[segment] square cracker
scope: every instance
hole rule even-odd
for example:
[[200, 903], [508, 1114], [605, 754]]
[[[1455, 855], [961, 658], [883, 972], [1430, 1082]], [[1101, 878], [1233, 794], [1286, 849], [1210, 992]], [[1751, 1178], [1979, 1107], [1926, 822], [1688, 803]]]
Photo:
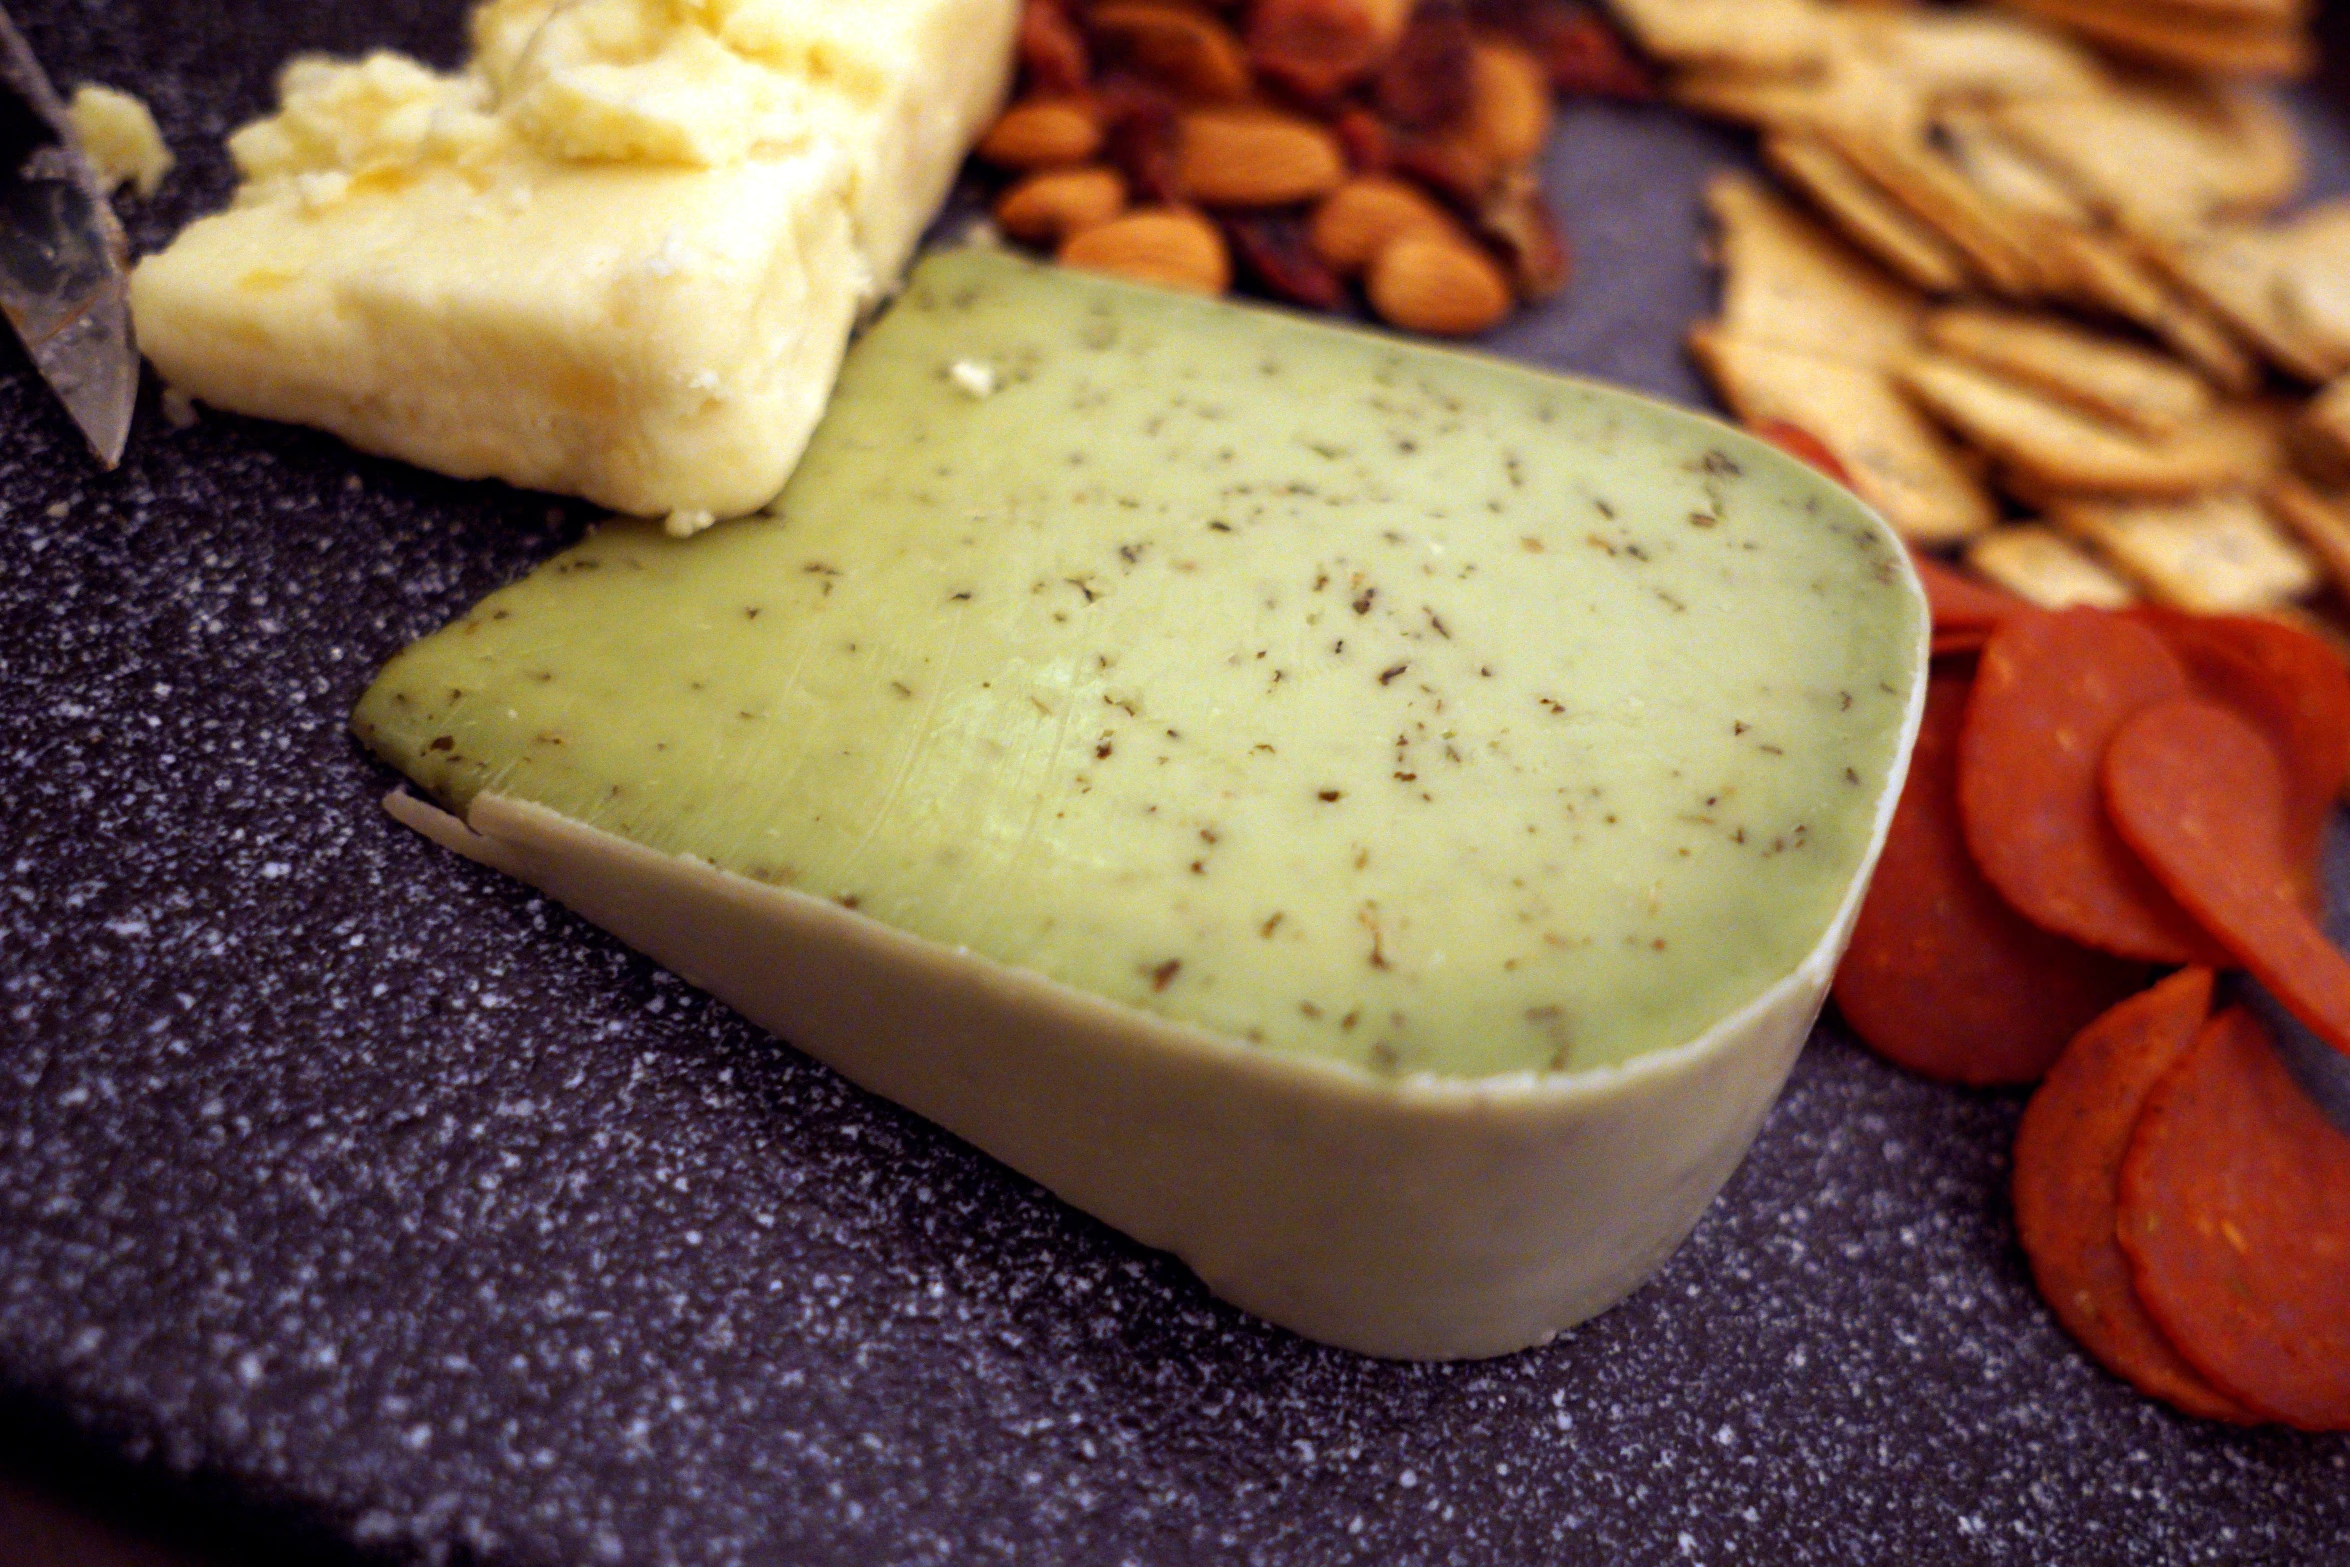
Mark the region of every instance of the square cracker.
[[2307, 74], [2315, 64], [2315, 47], [2303, 26], [2257, 14], [2215, 12], [2175, 0], [2007, 0], [2012, 6], [2073, 29], [2091, 41], [2153, 64], [2183, 70], [2295, 77]]
[[1989, 105], [1988, 114], [2014, 143], [2064, 179], [2094, 209], [2131, 234], [2158, 239], [2193, 230], [2216, 215], [2268, 211], [2289, 198], [2302, 180], [2299, 136], [2274, 101], [2248, 90], [2183, 79], [2132, 78], [2096, 95], [2008, 100]]
[[1935, 348], [2103, 419], [2119, 423], [2144, 436], [2160, 438], [2212, 412], [2213, 399], [2207, 382], [2168, 356], [2121, 338], [2089, 330], [2061, 316], [1974, 306], [1953, 306], [1933, 312], [1924, 322], [1924, 336]]
[[1971, 541], [1964, 552], [1967, 564], [1988, 580], [2040, 608], [2054, 610], [2080, 605], [2117, 610], [2136, 601], [2137, 595], [2126, 580], [2109, 569], [2070, 537], [2042, 524], [2026, 523], [1995, 528]]
[[2223, 408], [2157, 442], [2079, 411], [2006, 378], [1945, 355], [1920, 352], [1894, 369], [1902, 388], [1939, 421], [2018, 476], [2029, 493], [2080, 493], [2178, 498], [2226, 483], [2262, 483], [2277, 467], [2279, 434], [2265, 419]]
[[1882, 366], [1913, 348], [1924, 303], [1917, 292], [1892, 278], [1836, 236], [1805, 217], [1763, 184], [1741, 173], [1724, 172], [1709, 182], [1704, 200], [1719, 229], [1718, 250], [1723, 268], [1720, 330], [1740, 340], [1771, 343], [1817, 356]]
[[2309, 596], [2323, 584], [2317, 563], [2273, 522], [2249, 493], [2230, 489], [2172, 502], [2060, 500], [2048, 509], [2051, 521], [2098, 549], [2158, 602], [2198, 614], [2257, 613]]
[[2152, 247], [2152, 254], [2180, 286], [2257, 347], [2273, 364], [2304, 380], [2325, 381], [2350, 369], [2350, 287], [2331, 270], [2341, 264], [2329, 256], [2334, 220], [2324, 217], [2307, 234], [2290, 225], [2216, 227]]
[[1743, 340], [1703, 324], [1691, 333], [1690, 350], [1733, 411], [1748, 424], [1783, 421], [1816, 437], [1844, 467], [1857, 494], [1882, 513], [1903, 537], [1925, 546], [1959, 542], [1990, 527], [1996, 516], [1992, 501], [1966, 460], [1897, 391], [1886, 373], [1875, 367], [1801, 353], [1770, 343]]
[[2070, 280], [2063, 296], [2072, 302], [2130, 321], [2156, 336], [2221, 390], [2247, 396], [2258, 387], [2263, 370], [2216, 317], [2151, 271], [2131, 249], [2110, 234], [2079, 226], [2051, 223], [2042, 231], [2042, 242], [2051, 256], [2059, 259]]
[[1764, 160], [1813, 202], [1841, 232], [1906, 282], [1932, 293], [1952, 293], [1967, 287], [1973, 272], [1966, 259], [1940, 235], [1919, 221], [1827, 143], [1809, 134], [1777, 133], [1764, 137]]
[[1814, 0], [1613, 0], [1612, 10], [1644, 50], [1670, 63], [1728, 65], [1759, 72], [1793, 74], [1824, 65], [1831, 45], [1826, 9]]
[[2270, 514], [2283, 524], [2317, 560], [2338, 592], [2350, 592], [2350, 500], [2339, 493], [2328, 495], [2292, 476], [2276, 478], [2261, 494]]

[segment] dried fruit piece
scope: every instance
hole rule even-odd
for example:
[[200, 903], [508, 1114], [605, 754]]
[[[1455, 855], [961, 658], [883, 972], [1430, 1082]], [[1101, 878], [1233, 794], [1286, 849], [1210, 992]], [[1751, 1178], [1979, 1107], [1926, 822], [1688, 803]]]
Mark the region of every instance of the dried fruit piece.
[[1655, 75], [1629, 48], [1607, 19], [1588, 6], [1570, 5], [1561, 0], [1535, 0], [1521, 29], [1547, 70], [1553, 89], [1571, 96], [1598, 96], [1633, 102], [1650, 102], [1659, 95]]
[[2079, 1030], [2145, 982], [2145, 968], [2092, 951], [2035, 927], [2011, 909], [1982, 877], [1968, 854], [1958, 821], [1956, 791], [1959, 739], [1970, 679], [1939, 667], [1932, 676], [1910, 773], [1833, 990], [1851, 1029], [1882, 1056], [1931, 1079], [1981, 1085], [2029, 1082], [2039, 1077]]
[[1010, 107], [981, 138], [976, 151], [985, 160], [1007, 168], [1031, 169], [1079, 164], [1089, 161], [1102, 146], [1102, 128], [1086, 102], [1075, 98], [1030, 98]]
[[1475, 82], [1473, 38], [1462, 8], [1451, 0], [1422, 0], [1392, 51], [1381, 63], [1374, 84], [1374, 99], [1382, 117], [1402, 131], [1435, 136], [1467, 124], [1473, 105]]
[[2102, 1365], [2140, 1390], [2195, 1416], [2253, 1424], [2262, 1417], [2215, 1387], [2178, 1353], [2139, 1300], [2130, 1267], [2117, 1235], [2120, 1172], [2145, 1102], [2158, 1081], [2191, 1047], [2209, 1012], [2215, 978], [2208, 968], [2187, 968], [2121, 1003], [2091, 1023], [2066, 1047], [2025, 1109], [2014, 1144], [2012, 1190], [2018, 1236], [2041, 1294], [2068, 1332]]
[[1103, 157], [1126, 177], [1133, 200], [1164, 205], [1179, 205], [1186, 199], [1181, 170], [1181, 133], [1177, 105], [1166, 92], [1141, 82], [1122, 80], [1107, 84], [1097, 99], [1104, 128]]
[[1085, 89], [1092, 76], [1090, 56], [1083, 35], [1069, 15], [1065, 0], [1025, 0], [1018, 34], [1017, 55], [1025, 87], [1032, 93], [1061, 96], [1076, 95]]
[[1461, 230], [1453, 218], [1413, 184], [1391, 178], [1359, 177], [1347, 181], [1318, 205], [1311, 220], [1310, 239], [1317, 254], [1331, 266], [1348, 275], [1364, 269], [1392, 240], [1404, 233], [1418, 231], [1457, 235]]
[[1403, 330], [1443, 336], [1471, 336], [1498, 324], [1508, 313], [1514, 300], [1507, 277], [1492, 259], [1465, 239], [1415, 230], [1392, 240], [1373, 260], [1367, 276], [1367, 296], [1380, 319]]
[[1303, 221], [1288, 214], [1236, 213], [1225, 216], [1224, 225], [1235, 257], [1244, 273], [1272, 297], [1318, 310], [1336, 310], [1345, 300], [1343, 279], [1310, 246]]
[[2217, 1386], [2271, 1417], [2306, 1431], [2350, 1431], [2350, 1167], [2350, 1138], [2330, 1123], [2288, 1072], [2260, 1022], [2236, 1008], [2213, 1019], [2151, 1094], [2121, 1167], [2118, 1233], [2144, 1306], [2184, 1357]]
[[1126, 181], [1114, 170], [1102, 166], [1044, 171], [1029, 175], [1005, 191], [995, 203], [994, 216], [1000, 228], [1011, 237], [1031, 244], [1056, 245], [1066, 238], [1118, 216], [1126, 207]]
[[1257, 0], [1245, 37], [1252, 62], [1267, 79], [1310, 100], [1328, 100], [1371, 73], [1403, 30], [1414, 0]]
[[1338, 138], [1351, 168], [1358, 174], [1375, 175], [1386, 173], [1392, 165], [1393, 151], [1392, 139], [1386, 126], [1369, 110], [1357, 106], [1344, 109], [1332, 123], [1333, 132]]
[[1180, 116], [1179, 180], [1191, 199], [1213, 206], [1266, 207], [1311, 200], [1335, 190], [1347, 177], [1346, 163], [1335, 137], [1324, 127], [1299, 116], [1255, 108], [1193, 110]]
[[1504, 259], [1519, 297], [1532, 302], [1553, 296], [1565, 287], [1572, 275], [1572, 257], [1531, 168], [1522, 166], [1500, 177], [1477, 212], [1478, 236]]
[[1220, 294], [1231, 285], [1231, 264], [1225, 242], [1215, 226], [1196, 212], [1175, 208], [1154, 208], [1134, 211], [1073, 236], [1061, 246], [1057, 258], [1063, 265], [1205, 294]]
[[2227, 957], [2138, 860], [2106, 817], [2098, 772], [2107, 743], [2135, 712], [2187, 694], [2186, 670], [2160, 637], [2132, 619], [2093, 609], [2009, 616], [1999, 623], [1984, 650], [1960, 748], [1959, 803], [1968, 848], [1985, 876], [2017, 911], [2045, 929], [2114, 955], [2164, 963], [2204, 962], [2223, 967]]
[[2160, 881], [2295, 1017], [2336, 1049], [2350, 1055], [2350, 961], [2330, 943], [2299, 898], [2303, 880], [2289, 853], [2288, 783], [2283, 762], [2258, 728], [2227, 707], [2190, 698], [2150, 707], [2126, 724], [2108, 748], [2103, 769], [2107, 808], [2120, 833]]
[[1249, 63], [1240, 41], [1219, 19], [1193, 6], [1156, 0], [1117, 0], [1090, 8], [1086, 20], [1095, 47], [1107, 66], [1123, 67], [1192, 101], [1232, 101], [1247, 97], [1251, 84]]

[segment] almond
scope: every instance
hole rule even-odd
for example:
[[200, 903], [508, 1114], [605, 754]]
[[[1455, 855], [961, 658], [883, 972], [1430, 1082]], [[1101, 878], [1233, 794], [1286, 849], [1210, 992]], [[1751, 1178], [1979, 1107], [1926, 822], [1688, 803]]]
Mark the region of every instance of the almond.
[[1507, 167], [1527, 162], [1538, 156], [1548, 136], [1553, 113], [1545, 67], [1531, 52], [1513, 42], [1482, 35], [1472, 43], [1468, 134], [1497, 165]]
[[1105, 58], [1194, 102], [1234, 101], [1246, 97], [1252, 84], [1249, 63], [1240, 41], [1220, 20], [1188, 5], [1150, 0], [1116, 0], [1093, 7], [1085, 18], [1094, 43]]
[[1364, 269], [1395, 238], [1412, 231], [1458, 234], [1454, 219], [1416, 186], [1390, 178], [1367, 176], [1350, 179], [1321, 203], [1312, 217], [1308, 238], [1317, 254], [1334, 268], [1349, 276]]
[[1373, 70], [1402, 34], [1415, 0], [1256, 0], [1248, 20], [1248, 46], [1256, 68], [1293, 92], [1313, 100], [1330, 99]]
[[1403, 330], [1441, 336], [1468, 336], [1487, 330], [1507, 316], [1514, 299], [1508, 278], [1491, 258], [1466, 239], [1414, 230], [1397, 237], [1374, 258], [1367, 278], [1367, 293], [1372, 307], [1384, 321]]
[[1102, 132], [1093, 112], [1083, 101], [1071, 98], [1032, 98], [1010, 106], [981, 139], [976, 150], [987, 161], [1011, 168], [1030, 169], [1080, 164], [1094, 156], [1101, 146]]
[[1313, 199], [1334, 190], [1347, 176], [1345, 160], [1336, 138], [1325, 127], [1294, 115], [1253, 108], [1191, 110], [1182, 116], [1178, 176], [1189, 197], [1211, 206], [1275, 206]]
[[1115, 218], [1126, 208], [1127, 194], [1125, 180], [1113, 169], [1096, 166], [1035, 172], [1013, 185], [1000, 196], [993, 211], [996, 221], [1007, 235], [1029, 244], [1056, 245], [1071, 236]]
[[1231, 262], [1225, 242], [1216, 227], [1198, 213], [1178, 208], [1153, 208], [1134, 211], [1078, 233], [1063, 243], [1057, 256], [1062, 265], [1204, 294], [1220, 294], [1231, 285]]

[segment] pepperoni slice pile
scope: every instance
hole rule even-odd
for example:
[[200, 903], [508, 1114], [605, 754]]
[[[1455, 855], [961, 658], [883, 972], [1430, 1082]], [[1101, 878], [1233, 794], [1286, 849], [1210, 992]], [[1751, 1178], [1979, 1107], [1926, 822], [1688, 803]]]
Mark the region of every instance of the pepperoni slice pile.
[[1834, 993], [1848, 1025], [1878, 1053], [1929, 1078], [1975, 1085], [2040, 1083], [2019, 1125], [2012, 1184], [2019, 1235], [2040, 1290], [2063, 1325], [2102, 1366], [2178, 1410], [2213, 1420], [2350, 1431], [2350, 1141], [2288, 1072], [2261, 1022], [2241, 1007], [2213, 1012], [2216, 973], [2246, 970], [2326, 1045], [2350, 1058], [2350, 962], [2317, 925], [2319, 841], [2350, 768], [2350, 672], [2323, 642], [2281, 622], [2158, 611], [2037, 610], [1928, 563], [1920, 571], [1933, 612], [1935, 664], [1912, 768]]

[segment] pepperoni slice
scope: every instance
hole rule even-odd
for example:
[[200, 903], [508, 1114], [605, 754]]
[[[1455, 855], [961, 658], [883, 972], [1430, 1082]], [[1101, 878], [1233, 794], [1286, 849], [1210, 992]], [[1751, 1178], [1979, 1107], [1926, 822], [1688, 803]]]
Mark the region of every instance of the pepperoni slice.
[[2197, 695], [2232, 708], [2264, 731], [2286, 764], [2288, 776], [2287, 846], [2305, 898], [2316, 906], [2318, 857], [2323, 833], [2350, 768], [2350, 672], [2336, 653], [2317, 637], [2288, 625], [2253, 617], [2195, 616], [2172, 610], [2137, 610], [2182, 657]]
[[2117, 1234], [2119, 1173], [2144, 1103], [2153, 1087], [2193, 1043], [2209, 1012], [2215, 976], [2206, 968], [2189, 968], [2124, 1001], [2086, 1027], [2064, 1050], [2025, 1109], [2014, 1146], [2012, 1190], [2019, 1237], [2042, 1295], [2070, 1334], [2102, 1365], [2140, 1390], [2194, 1416], [2253, 1424], [2263, 1417], [2217, 1389], [2181, 1356], [2142, 1305]]
[[1912, 548], [1909, 554], [1927, 598], [1937, 642], [1945, 635], [1972, 634], [1987, 637], [1992, 628], [2009, 617], [2029, 611], [2030, 606], [2006, 592], [1971, 579], [1936, 558]]
[[1819, 471], [1837, 483], [1849, 488], [1851, 483], [1849, 472], [1824, 443], [1810, 432], [1790, 422], [1776, 419], [1763, 419], [1749, 426], [1753, 434]]
[[2350, 1139], [2328, 1122], [2287, 1071], [2258, 1019], [2239, 1008], [2215, 1017], [2150, 1095], [2121, 1168], [2118, 1236], [2145, 1307], [2182, 1354], [2214, 1384], [2271, 1417], [2304, 1430], [2350, 1430]]
[[2120, 833], [2164, 885], [2293, 1015], [2334, 1048], [2350, 1055], [2350, 962], [2327, 938], [2300, 897], [2302, 877], [2289, 842], [2289, 782], [2276, 750], [2259, 730], [2229, 708], [2190, 698], [2157, 705], [2132, 718], [2110, 744], [2103, 767], [2107, 807]]
[[2133, 619], [2091, 609], [2011, 616], [1998, 625], [1981, 657], [1962, 739], [1958, 794], [1966, 842], [1983, 874], [2017, 911], [2043, 928], [2099, 950], [2151, 962], [2225, 964], [2225, 955], [2138, 861], [2107, 819], [2098, 772], [2107, 742], [2129, 717], [2144, 707], [2187, 694], [2187, 672], [2159, 635]]
[[1969, 1084], [2021, 1083], [2036, 1080], [2079, 1029], [2145, 982], [2144, 968], [2078, 946], [2029, 924], [2007, 905], [1975, 869], [1959, 827], [1956, 796], [1958, 736], [1967, 708], [1968, 677], [1938, 668], [1930, 678], [1924, 718], [1902, 797], [1833, 991], [1852, 1030], [1882, 1055], [1924, 1076]]

